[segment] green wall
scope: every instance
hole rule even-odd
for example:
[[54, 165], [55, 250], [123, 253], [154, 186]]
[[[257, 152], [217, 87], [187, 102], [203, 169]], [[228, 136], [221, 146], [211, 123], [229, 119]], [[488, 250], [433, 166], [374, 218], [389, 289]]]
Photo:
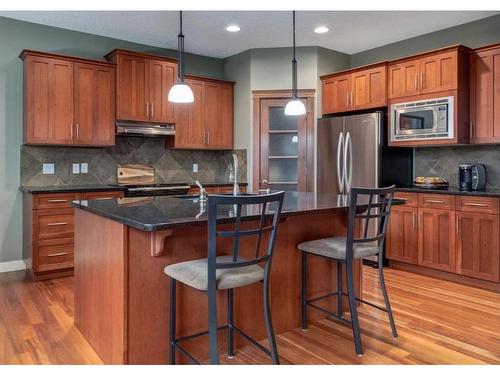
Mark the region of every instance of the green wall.
[[423, 35], [372, 49], [351, 55], [351, 66], [355, 67], [385, 60], [390, 60], [442, 47], [458, 44], [462, 44], [468, 47], [473, 48], [495, 43], [500, 42], [500, 14], [490, 17]]
[[[0, 17], [0, 45], [2, 49], [0, 56], [0, 263], [22, 259], [22, 195], [19, 191], [20, 167], [20, 146], [22, 142], [23, 124], [23, 110], [22, 89], [23, 85], [22, 62], [18, 57], [22, 49], [30, 49], [75, 55], [85, 57], [101, 59], [103, 55], [115, 48], [119, 48], [163, 54], [167, 56], [176, 56], [176, 51], [159, 49], [154, 47], [73, 31], [14, 20]], [[223, 60], [188, 54], [186, 58], [186, 72], [194, 74], [223, 78]]]

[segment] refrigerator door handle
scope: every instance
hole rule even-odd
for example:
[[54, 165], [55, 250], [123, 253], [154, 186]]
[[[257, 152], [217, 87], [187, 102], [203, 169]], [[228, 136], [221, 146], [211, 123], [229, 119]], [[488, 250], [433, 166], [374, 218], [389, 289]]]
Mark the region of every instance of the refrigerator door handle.
[[[339, 190], [340, 194], [342, 194], [344, 189], [345, 167], [345, 157], [344, 159], [345, 149], [343, 132], [341, 132], [339, 136], [337, 152], [337, 174]], [[342, 162], [342, 167], [341, 164], [341, 159], [343, 159]]]
[[[350, 192], [352, 180], [352, 167], [353, 163], [352, 156], [352, 142], [351, 137], [349, 132], [347, 132], [346, 137], [344, 151], [344, 172], [346, 188], [346, 195]], [[348, 163], [349, 165], [349, 171], [348, 168]]]

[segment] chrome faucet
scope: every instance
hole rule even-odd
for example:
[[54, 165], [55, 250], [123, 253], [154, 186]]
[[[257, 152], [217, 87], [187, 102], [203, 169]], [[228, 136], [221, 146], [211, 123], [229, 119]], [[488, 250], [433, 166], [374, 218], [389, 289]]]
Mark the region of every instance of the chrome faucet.
[[200, 191], [199, 196], [199, 202], [202, 203], [206, 202], [207, 200], [207, 196], [205, 188], [202, 185], [199, 181], [200, 180], [196, 180], [195, 183], [199, 188]]
[[238, 195], [240, 191], [239, 189], [238, 178], [238, 158], [235, 152], [231, 155], [233, 156], [234, 168], [234, 174], [233, 191], [233, 195]]

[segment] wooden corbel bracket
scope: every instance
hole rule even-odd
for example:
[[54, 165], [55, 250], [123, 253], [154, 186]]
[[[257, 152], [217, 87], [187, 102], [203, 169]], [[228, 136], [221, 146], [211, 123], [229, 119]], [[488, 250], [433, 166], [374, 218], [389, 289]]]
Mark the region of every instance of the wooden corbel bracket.
[[156, 257], [161, 256], [162, 254], [165, 242], [165, 239], [169, 237], [173, 234], [173, 230], [171, 229], [167, 229], [165, 230], [155, 231], [151, 233], [150, 241], [151, 256]]

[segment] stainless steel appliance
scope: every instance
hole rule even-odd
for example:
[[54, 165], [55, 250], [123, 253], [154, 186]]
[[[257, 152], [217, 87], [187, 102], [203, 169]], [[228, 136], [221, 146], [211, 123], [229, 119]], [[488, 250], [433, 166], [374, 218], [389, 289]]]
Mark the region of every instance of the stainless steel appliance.
[[390, 134], [391, 140], [395, 142], [400, 141], [434, 139], [453, 139], [454, 135], [454, 98], [450, 96], [430, 100], [391, 104], [391, 130]]
[[458, 183], [459, 189], [464, 190], [483, 190], [486, 185], [486, 168], [484, 164], [463, 164], [459, 166], [458, 177]]
[[129, 121], [121, 121], [116, 123], [116, 134], [119, 135], [146, 136], [158, 136], [162, 137], [171, 135], [175, 135], [175, 129], [174, 125], [170, 124], [144, 123], [137, 123]]
[[317, 129], [317, 193], [348, 194], [352, 186], [363, 187], [377, 187], [395, 184], [399, 186], [411, 186], [413, 178], [413, 153], [411, 149], [386, 147], [385, 134], [385, 113], [381, 112], [319, 119]]
[[127, 197], [160, 196], [161, 195], [183, 195], [187, 194], [190, 188], [190, 185], [183, 183], [171, 183], [167, 184], [156, 184], [134, 185], [119, 185], [124, 187], [124, 196]]

